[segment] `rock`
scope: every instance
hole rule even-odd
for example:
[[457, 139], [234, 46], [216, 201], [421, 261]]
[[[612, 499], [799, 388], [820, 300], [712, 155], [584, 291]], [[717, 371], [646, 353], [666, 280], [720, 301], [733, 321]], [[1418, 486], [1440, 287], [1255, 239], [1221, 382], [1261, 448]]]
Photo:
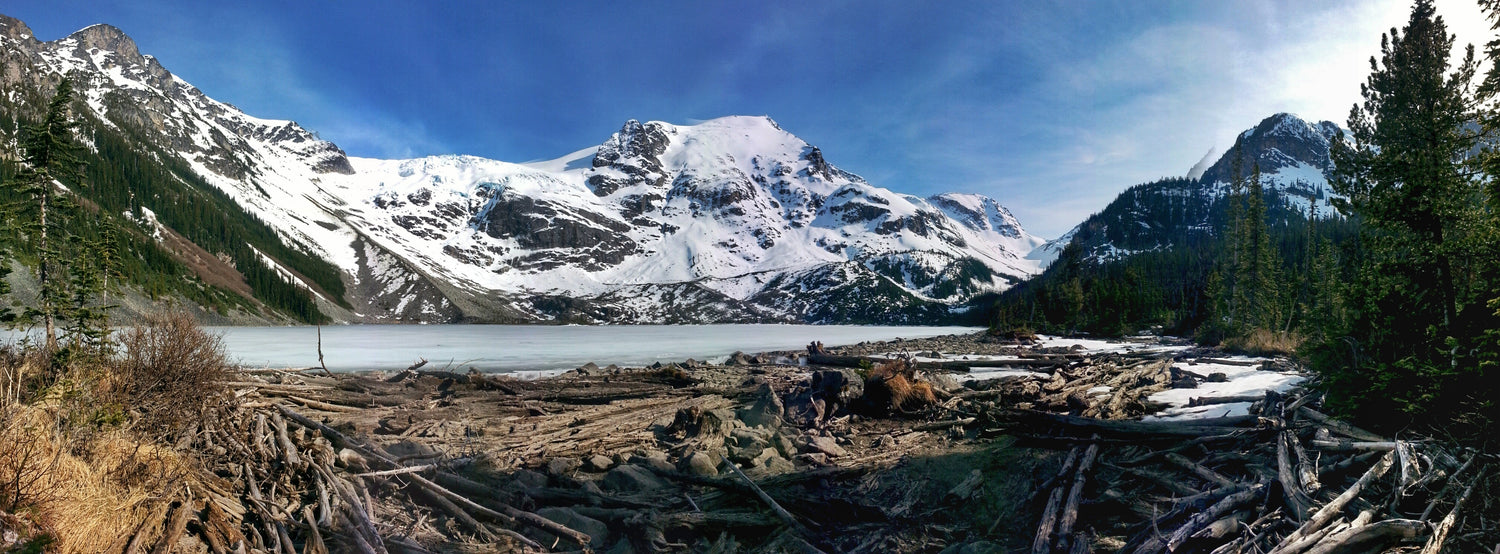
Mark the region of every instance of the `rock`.
[[575, 369], [575, 371], [581, 375], [589, 376], [596, 373], [599, 371], [599, 367], [593, 362], [589, 362]]
[[614, 460], [607, 456], [597, 454], [585, 458], [584, 462], [584, 466], [588, 471], [597, 472], [602, 472], [607, 471], [614, 466]]
[[677, 470], [670, 462], [666, 454], [659, 451], [647, 450], [642, 455], [633, 457], [632, 460], [633, 464], [644, 466], [656, 471], [665, 471], [669, 472]]
[[886, 434], [888, 435], [882, 435], [876, 438], [873, 445], [876, 449], [886, 449], [896, 447], [896, 440], [893, 436]]
[[779, 396], [769, 384], [761, 384], [756, 391], [756, 401], [749, 407], [739, 411], [738, 417], [750, 426], [779, 427], [782, 423], [785, 412], [784, 404]]
[[548, 481], [547, 476], [539, 472], [526, 469], [518, 469], [510, 474], [511, 483], [525, 489], [538, 489], [546, 486]]
[[835, 438], [824, 436], [809, 437], [805, 451], [820, 452], [832, 457], [846, 456], [848, 454], [846, 450], [837, 444]]
[[601, 548], [607, 545], [607, 540], [609, 536], [609, 527], [604, 523], [598, 520], [584, 516], [570, 508], [556, 507], [549, 507], [536, 510], [536, 514], [562, 525], [588, 535], [590, 539], [590, 547]]
[[796, 456], [796, 459], [810, 465], [819, 466], [826, 466], [830, 464], [826, 454], [819, 452], [815, 452], [813, 453], [801, 454]]
[[695, 369], [703, 366], [703, 364], [691, 358], [689, 358], [682, 363], [681, 366], [688, 369]]
[[682, 471], [694, 475], [706, 477], [717, 477], [719, 473], [717, 467], [718, 464], [706, 453], [699, 451], [692, 454], [683, 460], [682, 465]]
[[1213, 383], [1218, 383], [1227, 382], [1228, 378], [1226, 374], [1222, 372], [1214, 372], [1205, 377], [1203, 381]]
[[566, 457], [559, 457], [548, 460], [546, 464], [546, 471], [548, 475], [561, 477], [570, 475], [580, 467], [581, 463], [578, 459]]
[[740, 351], [736, 351], [728, 357], [724, 365], [729, 366], [740, 366], [751, 365], [753, 362], [751, 357]]
[[652, 369], [660, 369], [664, 367], [662, 363], [658, 361], [649, 366]]
[[650, 471], [639, 466], [631, 465], [617, 466], [607, 472], [602, 481], [602, 487], [607, 490], [619, 492], [640, 492], [654, 490], [667, 486]]

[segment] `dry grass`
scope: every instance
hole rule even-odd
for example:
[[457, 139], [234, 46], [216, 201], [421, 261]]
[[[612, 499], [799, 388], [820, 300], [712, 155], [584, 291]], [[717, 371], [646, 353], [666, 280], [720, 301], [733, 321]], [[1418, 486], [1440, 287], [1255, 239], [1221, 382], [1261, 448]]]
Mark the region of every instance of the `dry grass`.
[[916, 379], [914, 369], [905, 359], [899, 359], [892, 362], [878, 365], [869, 371], [865, 381], [865, 398], [873, 403], [879, 408], [903, 412], [920, 410], [937, 402], [934, 392], [930, 384]]
[[196, 466], [192, 461], [168, 449], [137, 442], [118, 430], [94, 434], [85, 440], [74, 440], [61, 431], [58, 415], [46, 409], [19, 405], [10, 407], [0, 419], [0, 461], [0, 480], [23, 486], [11, 498], [17, 503], [9, 508], [55, 539], [49, 550], [66, 553], [119, 551], [144, 522], [161, 522], [173, 496], [190, 482]]
[[1226, 339], [1222, 344], [1225, 349], [1257, 356], [1290, 356], [1295, 354], [1302, 344], [1304, 338], [1296, 333], [1256, 329], [1243, 336]]

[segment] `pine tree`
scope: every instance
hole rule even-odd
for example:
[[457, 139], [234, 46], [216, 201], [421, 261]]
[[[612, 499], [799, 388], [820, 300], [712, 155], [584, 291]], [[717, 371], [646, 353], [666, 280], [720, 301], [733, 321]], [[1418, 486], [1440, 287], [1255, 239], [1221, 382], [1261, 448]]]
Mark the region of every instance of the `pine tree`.
[[10, 186], [29, 200], [18, 215], [21, 220], [34, 216], [30, 223], [22, 224], [22, 233], [36, 236], [34, 245], [38, 260], [37, 274], [40, 292], [38, 305], [27, 311], [30, 317], [41, 317], [45, 330], [45, 346], [51, 350], [57, 347], [56, 320], [68, 302], [65, 280], [59, 278], [61, 254], [58, 232], [63, 230], [61, 208], [70, 207], [59, 203], [63, 198], [56, 185], [59, 179], [76, 177], [79, 173], [78, 147], [73, 136], [76, 125], [69, 112], [74, 95], [71, 82], [65, 78], [58, 86], [42, 120], [25, 128], [22, 141], [21, 170]]
[[1348, 199], [1335, 203], [1339, 210], [1363, 222], [1362, 261], [1352, 283], [1349, 340], [1325, 346], [1329, 351], [1348, 352], [1337, 367], [1324, 367], [1333, 402], [1362, 408], [1375, 418], [1401, 412], [1426, 419], [1457, 405], [1454, 395], [1468, 394], [1460, 384], [1469, 365], [1463, 360], [1478, 333], [1459, 319], [1476, 295], [1472, 279], [1480, 187], [1462, 168], [1478, 137], [1468, 126], [1473, 121], [1471, 81], [1478, 70], [1472, 46], [1455, 66], [1449, 59], [1453, 40], [1430, 0], [1416, 0], [1406, 27], [1382, 37], [1380, 57], [1371, 59], [1371, 73], [1361, 89], [1364, 101], [1352, 108], [1348, 123], [1354, 144], [1333, 141], [1334, 189]]

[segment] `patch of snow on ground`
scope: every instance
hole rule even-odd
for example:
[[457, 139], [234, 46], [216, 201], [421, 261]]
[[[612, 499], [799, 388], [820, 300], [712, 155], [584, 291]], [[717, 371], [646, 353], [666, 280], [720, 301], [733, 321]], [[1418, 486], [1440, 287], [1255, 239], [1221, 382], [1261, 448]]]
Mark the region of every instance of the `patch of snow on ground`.
[[[1173, 367], [1202, 376], [1214, 373], [1224, 373], [1229, 380], [1225, 382], [1201, 382], [1197, 388], [1185, 389], [1170, 389], [1156, 393], [1148, 397], [1149, 401], [1168, 405], [1170, 407], [1143, 419], [1168, 421], [1246, 415], [1252, 403], [1242, 402], [1193, 407], [1187, 407], [1191, 399], [1198, 398], [1263, 395], [1267, 391], [1284, 392], [1306, 380], [1306, 376], [1292, 372], [1263, 371], [1256, 366], [1247, 366], [1207, 363], [1192, 365], [1177, 363]], [[1235, 357], [1236, 361], [1264, 361], [1266, 358]]]

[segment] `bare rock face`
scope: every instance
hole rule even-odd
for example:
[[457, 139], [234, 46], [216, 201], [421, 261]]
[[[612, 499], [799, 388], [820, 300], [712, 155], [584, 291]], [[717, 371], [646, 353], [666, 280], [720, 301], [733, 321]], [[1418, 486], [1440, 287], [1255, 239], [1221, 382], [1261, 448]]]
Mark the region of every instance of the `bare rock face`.
[[595, 173], [588, 178], [588, 184], [598, 196], [609, 196], [621, 188], [637, 184], [661, 185], [666, 179], [659, 157], [665, 152], [670, 140], [664, 127], [656, 122], [645, 124], [633, 119], [626, 122], [618, 132], [600, 146], [592, 162], [593, 168], [607, 168], [624, 175], [618, 176], [602, 172]]
[[538, 251], [534, 258], [521, 258], [513, 265], [544, 269], [566, 264], [576, 264], [595, 270], [619, 264], [628, 255], [636, 251], [637, 244], [623, 233], [630, 229], [628, 225], [595, 213], [528, 197], [510, 196], [500, 191], [480, 214], [474, 217], [471, 224], [490, 237], [512, 239], [523, 248]]

